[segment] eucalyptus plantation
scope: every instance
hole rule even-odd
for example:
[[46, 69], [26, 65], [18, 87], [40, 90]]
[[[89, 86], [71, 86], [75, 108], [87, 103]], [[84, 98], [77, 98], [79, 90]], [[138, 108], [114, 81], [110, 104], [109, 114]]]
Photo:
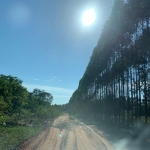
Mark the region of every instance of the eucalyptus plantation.
[[150, 123], [150, 1], [148, 0], [115, 0], [111, 15], [106, 22], [102, 31], [100, 37], [96, 46], [94, 49], [89, 63], [84, 74], [79, 83], [78, 89], [74, 93], [71, 98], [68, 104], [68, 109], [71, 113], [75, 114], [75, 113], [81, 116], [90, 116], [102, 121], [109, 122], [123, 126], [131, 127], [136, 126], [140, 123], [140, 125]]

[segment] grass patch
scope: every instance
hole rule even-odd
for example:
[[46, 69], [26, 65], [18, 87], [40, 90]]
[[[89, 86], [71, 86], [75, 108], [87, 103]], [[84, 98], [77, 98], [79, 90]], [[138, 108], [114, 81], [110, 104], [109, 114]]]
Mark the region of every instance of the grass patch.
[[5, 150], [12, 149], [18, 145], [20, 143], [26, 139], [33, 136], [34, 135], [38, 134], [42, 129], [43, 128], [36, 127], [20, 126], [15, 126], [13, 127], [0, 127], [0, 150]]

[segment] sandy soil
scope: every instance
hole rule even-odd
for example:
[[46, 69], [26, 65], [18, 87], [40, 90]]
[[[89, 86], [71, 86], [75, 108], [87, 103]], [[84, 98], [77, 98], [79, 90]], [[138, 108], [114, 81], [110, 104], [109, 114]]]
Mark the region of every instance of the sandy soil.
[[77, 120], [72, 118], [67, 115], [63, 115], [63, 116], [58, 117], [54, 122], [50, 128], [44, 131], [38, 136], [32, 140], [32, 141], [27, 144], [23, 144], [22, 148], [21, 146], [20, 149], [21, 150], [113, 150], [113, 148], [111, 144], [102, 136], [101, 137], [100, 131], [93, 126], [89, 126], [84, 124], [85, 123], [80, 122]]

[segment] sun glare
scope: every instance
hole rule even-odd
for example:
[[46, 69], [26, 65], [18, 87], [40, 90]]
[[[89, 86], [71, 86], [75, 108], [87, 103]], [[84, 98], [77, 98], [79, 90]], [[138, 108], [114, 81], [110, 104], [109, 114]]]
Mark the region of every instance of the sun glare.
[[82, 22], [84, 26], [89, 26], [94, 23], [96, 17], [94, 9], [90, 9], [86, 11], [85, 11], [82, 16]]

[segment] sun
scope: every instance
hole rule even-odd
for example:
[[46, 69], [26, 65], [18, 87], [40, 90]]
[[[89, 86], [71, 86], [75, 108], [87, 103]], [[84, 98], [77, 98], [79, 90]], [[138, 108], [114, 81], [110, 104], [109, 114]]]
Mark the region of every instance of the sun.
[[89, 9], [83, 13], [82, 18], [82, 22], [84, 26], [89, 26], [94, 23], [96, 16], [94, 9]]

